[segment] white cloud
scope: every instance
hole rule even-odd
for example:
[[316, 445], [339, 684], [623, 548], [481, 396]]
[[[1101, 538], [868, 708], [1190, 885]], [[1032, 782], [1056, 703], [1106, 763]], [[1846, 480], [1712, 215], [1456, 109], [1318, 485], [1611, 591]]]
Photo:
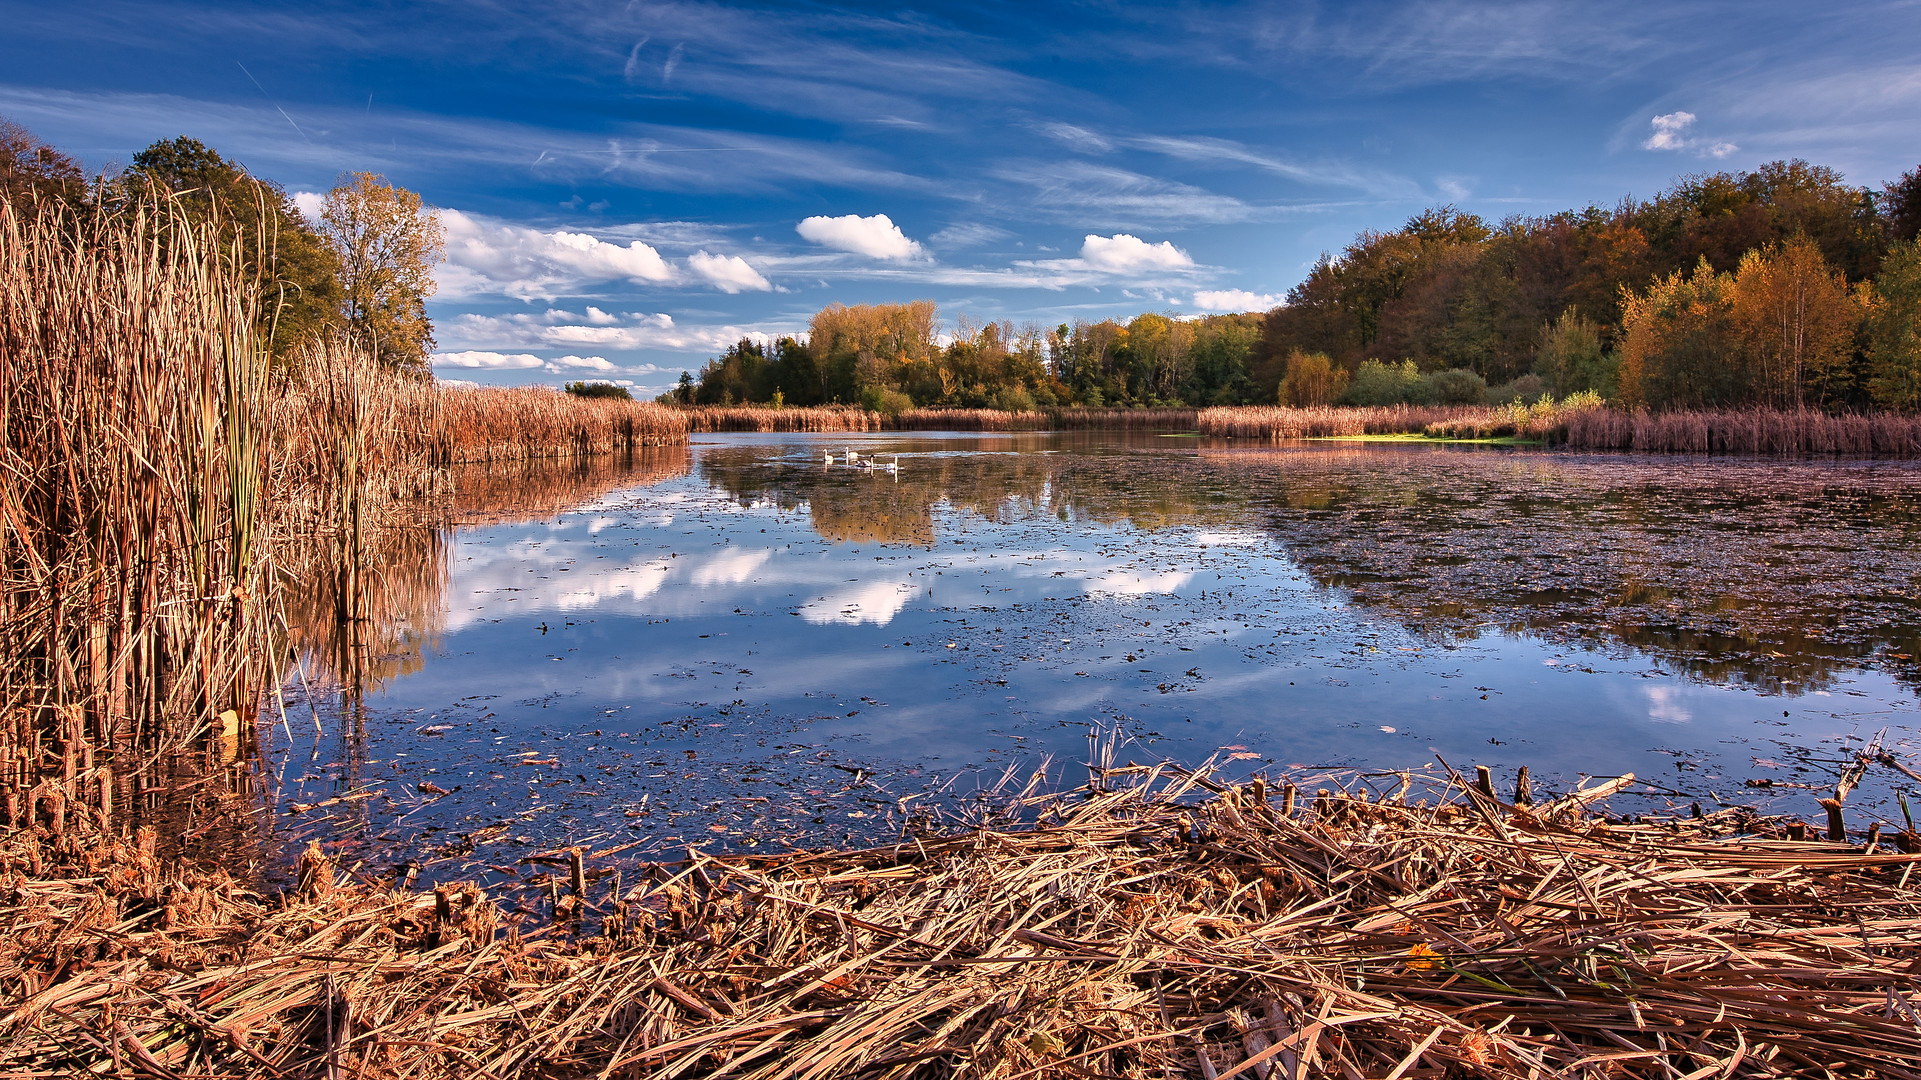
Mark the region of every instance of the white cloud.
[[618, 316], [610, 314], [594, 306], [589, 305], [585, 312], [585, 319], [591, 325], [616, 325], [619, 321]]
[[904, 260], [920, 258], [922, 254], [922, 246], [909, 238], [884, 214], [863, 217], [851, 214], [839, 217], [814, 216], [806, 218], [796, 226], [796, 231], [805, 239], [822, 246], [879, 259]]
[[957, 248], [977, 247], [990, 243], [1012, 239], [1013, 234], [1001, 228], [977, 223], [957, 223], [950, 225], [929, 237], [930, 242], [938, 246]]
[[547, 232], [491, 221], [456, 210], [442, 210], [439, 215], [446, 229], [447, 260], [436, 277], [443, 293], [456, 296], [494, 293], [525, 299], [548, 298], [579, 288], [582, 284], [624, 280], [637, 284], [673, 282], [677, 272], [652, 246], [637, 240], [623, 247], [588, 234], [563, 231]]
[[725, 293], [736, 294], [745, 291], [772, 291], [773, 285], [761, 274], [741, 257], [713, 254], [701, 250], [688, 257], [687, 264], [693, 274]]
[[605, 358], [596, 356], [584, 357], [570, 355], [554, 358], [547, 362], [546, 369], [552, 372], [564, 368], [575, 369], [583, 369], [604, 372], [622, 370]]
[[1194, 266], [1192, 259], [1168, 241], [1150, 244], [1131, 234], [1118, 233], [1108, 238], [1092, 234], [1086, 235], [1080, 254], [1081, 260], [1090, 268], [1111, 274], [1136, 274], [1147, 272], [1188, 269]]
[[1283, 297], [1272, 294], [1259, 294], [1240, 289], [1202, 290], [1194, 294], [1193, 306], [1205, 311], [1238, 312], [1268, 310], [1281, 303]]
[[292, 195], [292, 200], [298, 212], [311, 224], [319, 224], [324, 207], [324, 196], [318, 192], [298, 191]]
[[541, 367], [545, 362], [540, 357], [525, 353], [515, 354], [476, 350], [434, 354], [430, 360], [435, 367], [498, 370], [532, 369]]
[[1083, 127], [1063, 122], [1048, 122], [1038, 125], [1041, 131], [1072, 149], [1084, 153], [1107, 153], [1114, 149], [1113, 143], [1104, 136]]
[[1641, 144], [1644, 149], [1660, 151], [1693, 151], [1704, 157], [1725, 158], [1740, 148], [1731, 142], [1690, 137], [1687, 133], [1698, 118], [1693, 114], [1683, 110], [1670, 113], [1657, 115], [1651, 118], [1652, 134]]
[[1643, 148], [1653, 150], [1678, 150], [1686, 148], [1687, 142], [1683, 132], [1698, 119], [1694, 114], [1683, 111], [1653, 116], [1651, 122], [1653, 133], [1643, 144]]
[[[768, 331], [731, 325], [681, 328], [667, 314], [622, 313], [618, 325], [585, 325], [571, 312], [554, 309], [539, 313], [519, 313], [503, 315], [461, 314], [439, 324], [440, 336], [450, 344], [477, 350], [548, 349], [614, 351], [662, 350], [676, 352], [716, 352], [745, 337], [771, 342], [777, 333], [793, 333], [795, 327], [777, 326]], [[652, 365], [627, 365], [623, 370], [636, 374], [655, 370]]]
[[559, 372], [565, 370], [618, 371], [623, 369], [603, 357], [568, 355], [551, 358], [544, 358], [528, 353], [506, 353], [482, 350], [436, 353], [430, 359], [436, 368], [487, 370], [523, 370], [540, 369], [550, 372]]

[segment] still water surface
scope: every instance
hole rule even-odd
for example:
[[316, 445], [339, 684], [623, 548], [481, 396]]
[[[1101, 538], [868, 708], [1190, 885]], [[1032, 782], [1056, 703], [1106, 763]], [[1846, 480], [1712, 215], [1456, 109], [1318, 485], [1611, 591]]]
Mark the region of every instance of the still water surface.
[[[637, 860], [697, 843], [760, 848], [894, 836], [904, 818], [1052, 762], [1060, 781], [1074, 784], [1093, 728], [1126, 736], [1122, 759], [1221, 760], [1231, 772], [1488, 764], [1506, 781], [1524, 763], [1548, 787], [1631, 770], [1654, 786], [1616, 809], [1743, 803], [1810, 814], [1845, 752], [1885, 729], [1887, 748], [1921, 766], [1915, 690], [1921, 673], [1921, 470], [1910, 464], [1633, 457], [1332, 443], [1273, 446], [1137, 435], [915, 435], [718, 435], [625, 463], [461, 478], [460, 526], [393, 539], [381, 558], [372, 660], [359, 694], [307, 702], [297, 679], [270, 743], [282, 840], [317, 836], [372, 869], [413, 862], [427, 878], [522, 874], [523, 858], [575, 842]], [[1898, 816], [1896, 774], [1878, 769], [1850, 805], [1862, 821]], [[826, 464], [849, 449], [901, 462], [897, 475]]]

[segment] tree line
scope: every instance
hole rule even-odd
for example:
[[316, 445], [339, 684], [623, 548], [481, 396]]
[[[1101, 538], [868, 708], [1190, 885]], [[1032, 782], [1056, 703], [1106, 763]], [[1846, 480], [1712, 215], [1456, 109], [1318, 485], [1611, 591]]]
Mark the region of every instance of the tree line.
[[114, 211], [145, 201], [215, 225], [218, 238], [259, 289], [258, 338], [282, 362], [317, 338], [342, 337], [391, 368], [425, 373], [435, 341], [424, 303], [434, 292], [433, 268], [442, 258], [444, 237], [439, 220], [417, 195], [368, 172], [345, 173], [323, 197], [317, 221], [308, 221], [282, 187], [188, 136], [158, 141], [136, 153], [126, 167], [90, 179], [76, 161], [17, 124], [0, 117], [0, 197], [20, 208], [58, 201], [79, 215]]
[[1191, 318], [1148, 312], [1132, 319], [1040, 326], [964, 320], [944, 335], [933, 302], [829, 307], [814, 315], [807, 335], [737, 343], [662, 398], [685, 403], [861, 403], [890, 412], [916, 405], [973, 407], [1467, 403], [1591, 395], [1633, 407], [1921, 408], [1921, 168], [1877, 189], [1849, 186], [1835, 170], [1796, 160], [1769, 163], [1751, 171], [1684, 176], [1654, 198], [1492, 223], [1449, 206], [1424, 211], [1393, 232], [1363, 231], [1338, 255], [1326, 254], [1272, 312]]

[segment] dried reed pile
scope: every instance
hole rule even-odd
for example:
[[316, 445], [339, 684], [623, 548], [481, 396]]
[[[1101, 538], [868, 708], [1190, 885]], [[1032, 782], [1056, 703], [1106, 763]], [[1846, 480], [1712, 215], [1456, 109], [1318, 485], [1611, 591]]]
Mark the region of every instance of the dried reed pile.
[[1568, 417], [1565, 444], [1577, 448], [1683, 453], [1722, 452], [1767, 455], [1844, 455], [1887, 458], [1921, 458], [1921, 417], [1887, 413], [1837, 415], [1805, 410], [1752, 409], [1715, 411], [1631, 412], [1593, 408]]
[[261, 688], [274, 683], [270, 598], [270, 443], [266, 360], [255, 347], [253, 295], [235, 285], [237, 252], [218, 247], [213, 226], [194, 226], [166, 203], [102, 209], [81, 216], [54, 202], [26, 212], [0, 203], [0, 645], [0, 784], [9, 803], [82, 801], [108, 815], [157, 782], [175, 755], [211, 742], [230, 758]]
[[[1407, 799], [1411, 777], [1372, 777], [1304, 799], [1257, 784], [1234, 790], [1165, 766], [1108, 770], [1080, 793], [1015, 797], [1021, 818], [863, 851], [759, 857], [703, 855], [626, 880], [577, 860], [555, 918], [599, 917], [604, 935], [523, 934], [472, 887], [418, 895], [344, 886], [316, 849], [302, 860], [300, 893], [277, 904], [252, 895], [224, 875], [162, 866], [150, 838], [104, 844], [84, 836], [84, 813], [17, 833], [5, 849], [0, 978], [20, 1003], [0, 1024], [0, 1066], [22, 1078], [109, 1070], [152, 1076], [1034, 1077], [1725, 1077], [1918, 1077], [1921, 1058], [1921, 883], [1909, 884], [1918, 856], [1781, 837], [1781, 823], [1735, 812], [1629, 821], [1591, 816], [1589, 806], [1627, 783], [1615, 780], [1532, 807], [1452, 784], [1434, 807]], [[22, 876], [43, 861], [74, 866], [66, 878]]]

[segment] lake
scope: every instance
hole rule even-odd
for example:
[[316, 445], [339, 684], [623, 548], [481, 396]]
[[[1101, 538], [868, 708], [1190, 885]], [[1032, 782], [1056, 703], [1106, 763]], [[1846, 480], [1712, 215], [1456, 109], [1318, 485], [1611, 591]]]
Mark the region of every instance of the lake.
[[[308, 611], [310, 654], [282, 688], [287, 711], [265, 739], [278, 840], [320, 839], [372, 872], [408, 865], [424, 879], [523, 881], [560, 847], [578, 843], [610, 860], [676, 857], [690, 844], [759, 850], [888, 839], [917, 816], [952, 814], [1005, 785], [1085, 783], [1091, 732], [1120, 760], [1215, 761], [1227, 776], [1333, 773], [1489, 765], [1505, 791], [1524, 764], [1542, 790], [1632, 771], [1650, 785], [1612, 803], [1618, 813], [1740, 803], [1815, 817], [1842, 764], [1869, 740], [1919, 767], [1916, 700], [1921, 661], [1921, 469], [1914, 464], [1595, 455], [1504, 448], [1315, 443], [1268, 445], [1130, 433], [717, 435], [631, 459], [455, 476], [454, 525], [390, 534], [376, 553], [371, 622], [357, 654]], [[1904, 776], [1878, 767], [1849, 802], [1851, 821], [1900, 820]], [[838, 463], [850, 449], [900, 467], [866, 472]]]

